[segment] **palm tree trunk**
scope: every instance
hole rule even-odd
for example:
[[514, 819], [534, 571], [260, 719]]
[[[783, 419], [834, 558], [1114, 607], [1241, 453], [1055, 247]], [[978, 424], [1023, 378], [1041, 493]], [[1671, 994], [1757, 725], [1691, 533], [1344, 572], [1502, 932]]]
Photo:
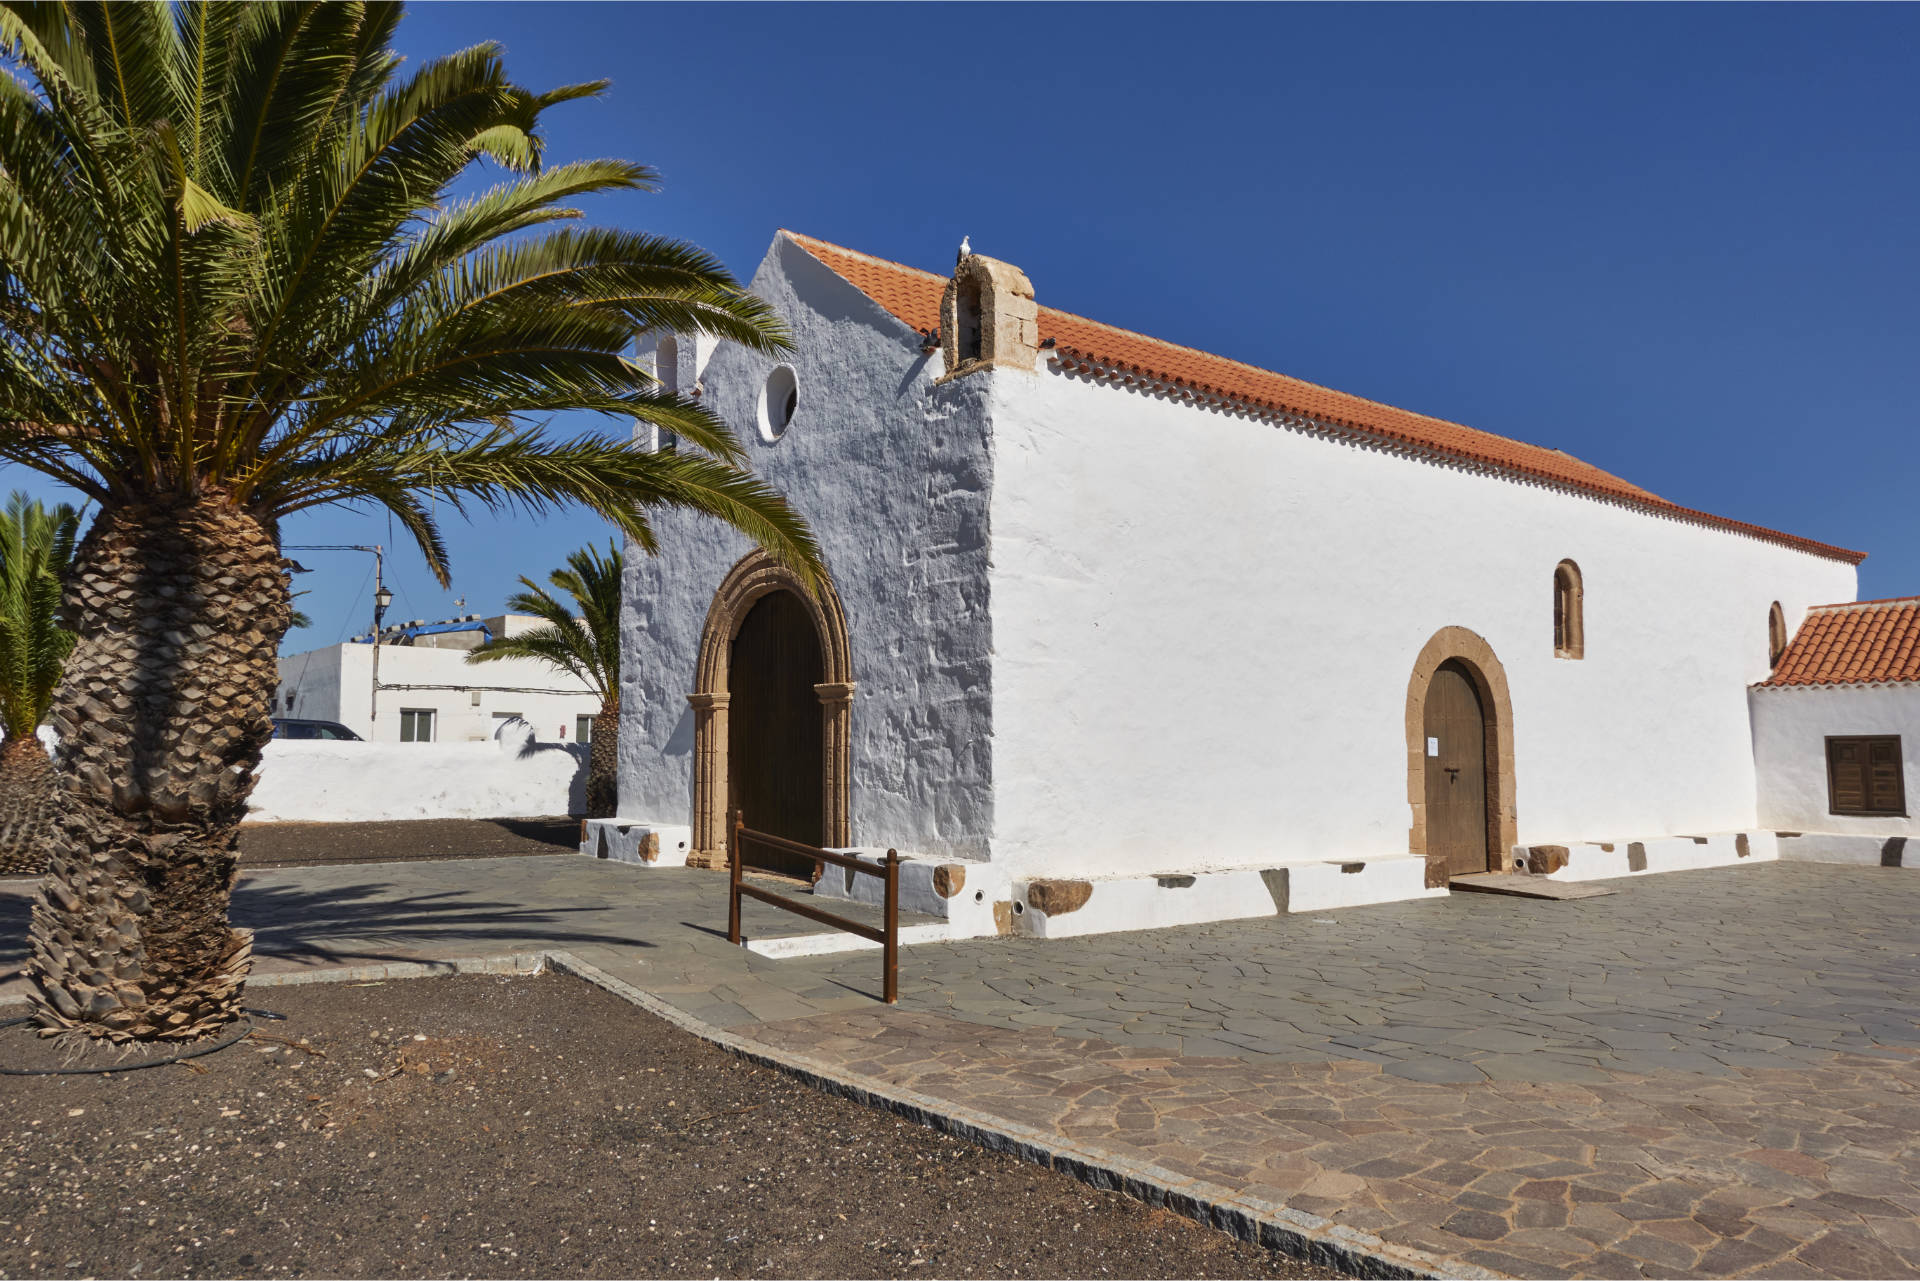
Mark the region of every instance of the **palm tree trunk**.
[[602, 711], [593, 718], [586, 791], [588, 818], [614, 818], [618, 811], [617, 774], [619, 703], [603, 705]]
[[40, 876], [48, 869], [47, 842], [55, 785], [54, 771], [42, 743], [31, 733], [12, 737], [0, 746], [0, 877]]
[[251, 934], [228, 927], [229, 899], [237, 868], [237, 836], [270, 726], [276, 650], [290, 615], [288, 590], [271, 530], [215, 496], [174, 506], [132, 507], [103, 511], [77, 553], [65, 607], [78, 638], [51, 714], [59, 736], [59, 802], [49, 844], [51, 865], [31, 923], [33, 1001], [43, 1030], [72, 1029], [118, 1041], [196, 1038], [234, 1018], [251, 961]]

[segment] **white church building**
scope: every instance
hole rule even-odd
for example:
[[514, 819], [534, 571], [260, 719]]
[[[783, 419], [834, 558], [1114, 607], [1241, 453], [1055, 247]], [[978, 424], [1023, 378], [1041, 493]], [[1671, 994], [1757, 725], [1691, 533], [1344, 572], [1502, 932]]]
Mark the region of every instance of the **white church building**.
[[[663, 866], [724, 864], [726, 816], [809, 843], [911, 856], [913, 907], [946, 915], [957, 932], [1013, 931], [1052, 936], [1447, 894], [1451, 879], [1526, 868], [1574, 880], [1771, 859], [1780, 852], [1760, 791], [1750, 699], [1810, 607], [1854, 600], [1860, 553], [1680, 506], [1575, 458], [1042, 307], [1021, 269], [975, 254], [944, 277], [782, 231], [751, 281], [793, 329], [794, 350], [777, 359], [689, 335], [643, 340], [640, 356], [741, 431], [757, 471], [788, 496], [820, 538], [832, 582], [817, 598], [736, 534], [696, 517], [662, 516], [659, 554], [627, 556], [619, 814], [592, 835], [600, 853]], [[816, 891], [844, 892], [836, 871]]]

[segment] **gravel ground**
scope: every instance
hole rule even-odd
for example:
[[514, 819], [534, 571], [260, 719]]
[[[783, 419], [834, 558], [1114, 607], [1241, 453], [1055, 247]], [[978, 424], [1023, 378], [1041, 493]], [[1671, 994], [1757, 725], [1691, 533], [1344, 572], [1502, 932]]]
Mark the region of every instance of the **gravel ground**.
[[[831, 1096], [727, 1054], [581, 981], [558, 975], [254, 988], [254, 1004], [286, 1014], [267, 1034], [194, 1062], [102, 1076], [0, 1077], [0, 1276], [121, 1276], [1336, 1277], [1121, 1197]], [[60, 1050], [15, 1027], [0, 1032], [0, 1066], [57, 1063]]]
[[570, 816], [479, 820], [423, 820], [339, 823], [248, 823], [241, 828], [241, 861], [243, 868], [254, 868], [538, 855], [577, 852], [581, 820]]

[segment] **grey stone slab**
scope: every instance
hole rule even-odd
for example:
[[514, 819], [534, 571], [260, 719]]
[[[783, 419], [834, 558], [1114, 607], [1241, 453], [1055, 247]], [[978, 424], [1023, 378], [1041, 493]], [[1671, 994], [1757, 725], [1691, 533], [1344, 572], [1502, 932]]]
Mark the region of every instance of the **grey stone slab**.
[[1416, 1081], [1435, 1083], [1471, 1083], [1487, 1080], [1486, 1075], [1475, 1066], [1455, 1059], [1432, 1056], [1423, 1056], [1413, 1059], [1392, 1063], [1383, 1070], [1389, 1074]]

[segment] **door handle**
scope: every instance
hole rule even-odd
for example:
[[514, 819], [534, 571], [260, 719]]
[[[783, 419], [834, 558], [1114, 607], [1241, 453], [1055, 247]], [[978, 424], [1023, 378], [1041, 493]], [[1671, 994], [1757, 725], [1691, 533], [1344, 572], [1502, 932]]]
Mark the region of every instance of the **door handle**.
[[1443, 767], [1444, 771], [1449, 777], [1449, 784], [1451, 785], [1457, 782], [1457, 776], [1461, 770], [1457, 767]]

